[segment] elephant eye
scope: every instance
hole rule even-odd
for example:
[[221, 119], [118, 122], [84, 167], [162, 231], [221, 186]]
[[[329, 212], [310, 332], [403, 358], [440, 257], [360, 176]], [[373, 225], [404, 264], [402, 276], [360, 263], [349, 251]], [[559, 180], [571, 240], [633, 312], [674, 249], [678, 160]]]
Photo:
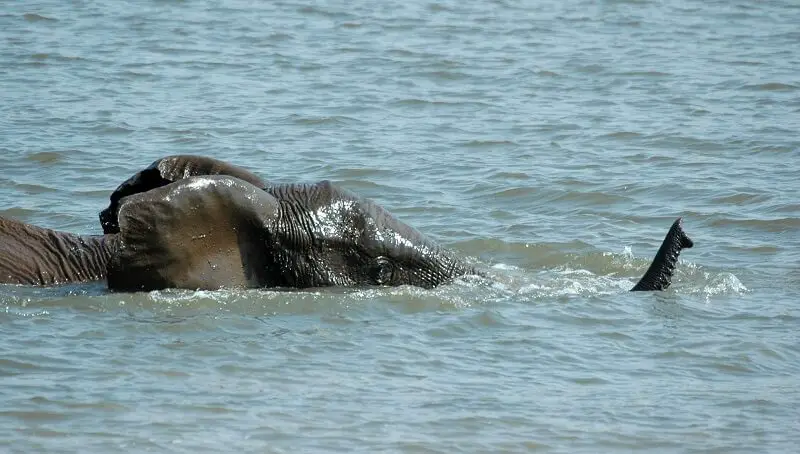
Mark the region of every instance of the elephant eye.
[[375, 281], [378, 285], [384, 285], [390, 283], [392, 280], [394, 269], [393, 264], [385, 257], [381, 256], [375, 259], [373, 271], [373, 277]]

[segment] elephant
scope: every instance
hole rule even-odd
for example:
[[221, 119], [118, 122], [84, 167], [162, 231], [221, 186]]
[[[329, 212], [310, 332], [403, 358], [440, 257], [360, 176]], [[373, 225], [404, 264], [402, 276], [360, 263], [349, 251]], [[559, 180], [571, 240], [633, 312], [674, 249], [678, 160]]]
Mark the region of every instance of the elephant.
[[[430, 289], [462, 276], [484, 274], [451, 251], [440, 246], [375, 203], [326, 180], [308, 184], [272, 184], [248, 171], [216, 159], [187, 155], [163, 157], [122, 183], [111, 195], [109, 206], [99, 214], [104, 235], [81, 236], [47, 229], [0, 217], [0, 283], [44, 286], [105, 279], [110, 291], [146, 291], [170, 288], [199, 289], [239, 288], [302, 288], [336, 286], [388, 286], [411, 285]], [[648, 270], [631, 291], [666, 290], [670, 285], [681, 249], [693, 247], [679, 217], [672, 225]]]

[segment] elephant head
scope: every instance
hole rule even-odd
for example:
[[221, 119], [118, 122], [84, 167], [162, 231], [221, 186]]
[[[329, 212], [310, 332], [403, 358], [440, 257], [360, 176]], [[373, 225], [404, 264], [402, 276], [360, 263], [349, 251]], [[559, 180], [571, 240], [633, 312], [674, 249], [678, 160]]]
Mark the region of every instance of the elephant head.
[[14, 220], [0, 217], [0, 283], [38, 285], [48, 285], [106, 279], [110, 259], [116, 256], [119, 229], [118, 214], [121, 201], [127, 196], [144, 193], [148, 191], [194, 175], [232, 175], [262, 187], [266, 184], [257, 176], [246, 170], [219, 160], [196, 156], [176, 155], [159, 159], [124, 182], [111, 194], [109, 206], [100, 213], [101, 224], [106, 235], [100, 236], [82, 236], [33, 226]]
[[118, 250], [109, 265], [108, 284], [112, 290], [145, 290], [169, 287], [195, 288], [244, 287], [296, 287], [387, 285], [410, 285], [433, 287], [454, 277], [475, 272], [472, 268], [370, 200], [365, 199], [325, 181], [315, 184], [272, 185], [262, 189], [238, 178], [218, 175], [188, 178], [122, 199], [119, 208]]

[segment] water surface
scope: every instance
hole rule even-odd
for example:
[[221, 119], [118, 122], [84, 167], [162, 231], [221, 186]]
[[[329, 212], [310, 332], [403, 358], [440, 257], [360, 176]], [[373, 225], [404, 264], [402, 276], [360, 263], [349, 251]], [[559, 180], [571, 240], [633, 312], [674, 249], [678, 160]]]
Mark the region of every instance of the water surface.
[[[44, 289], [0, 285], [0, 452], [625, 452], [793, 452], [800, 441], [800, 312], [800, 207], [797, 178], [800, 173], [800, 9], [794, 1], [584, 1], [294, 2], [277, 2], [5, 2], [0, 19], [0, 215], [84, 235], [101, 232], [97, 215], [118, 183], [161, 156], [184, 153], [208, 155], [247, 167], [270, 181], [291, 182], [327, 179], [378, 201], [405, 221], [487, 270], [492, 279], [465, 279], [430, 291], [415, 288], [107, 294], [101, 283]], [[684, 254], [672, 289], [644, 295], [625, 292], [644, 271], [671, 222], [680, 215], [697, 246]]]

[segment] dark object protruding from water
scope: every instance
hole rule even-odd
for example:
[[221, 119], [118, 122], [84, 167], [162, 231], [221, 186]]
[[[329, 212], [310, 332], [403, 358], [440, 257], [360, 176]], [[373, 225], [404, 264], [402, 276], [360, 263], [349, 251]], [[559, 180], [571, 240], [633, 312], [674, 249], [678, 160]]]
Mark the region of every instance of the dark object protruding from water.
[[630, 291], [644, 291], [665, 290], [670, 286], [672, 278], [679, 255], [682, 249], [693, 247], [693, 242], [682, 229], [682, 219], [678, 218], [672, 225], [648, 270], [641, 279]]

